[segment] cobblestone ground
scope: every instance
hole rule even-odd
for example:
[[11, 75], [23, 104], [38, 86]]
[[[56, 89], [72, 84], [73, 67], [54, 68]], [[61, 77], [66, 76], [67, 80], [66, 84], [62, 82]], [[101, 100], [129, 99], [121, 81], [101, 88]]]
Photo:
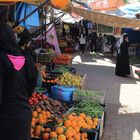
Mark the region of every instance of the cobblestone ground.
[[103, 92], [105, 95], [105, 102], [107, 106], [107, 112], [105, 128], [104, 135], [102, 139], [103, 140], [140, 140], [140, 83], [139, 79], [133, 78], [133, 76], [124, 78], [115, 76], [114, 71], [115, 73], [115, 66], [114, 62], [104, 56], [98, 55], [93, 55], [85, 54], [84, 56], [76, 55], [75, 56], [73, 60], [73, 66], [77, 69], [77, 73], [83, 74], [87, 74], [88, 87], [86, 88], [91, 89], [92, 89]]

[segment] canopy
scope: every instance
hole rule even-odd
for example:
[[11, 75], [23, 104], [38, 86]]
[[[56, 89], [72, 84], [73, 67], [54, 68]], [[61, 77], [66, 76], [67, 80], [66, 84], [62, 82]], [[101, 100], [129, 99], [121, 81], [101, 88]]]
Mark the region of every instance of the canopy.
[[140, 26], [140, 20], [136, 19], [132, 19], [123, 17], [116, 16], [107, 14], [108, 13], [104, 13], [92, 11], [87, 10], [78, 8], [76, 7], [71, 7], [71, 11], [75, 13], [88, 20], [94, 21], [94, 22], [105, 25], [110, 26], [124, 28], [128, 27], [129, 28], [136, 28]]
[[125, 0], [97, 0], [94, 2], [90, 2], [89, 5], [94, 11], [109, 10], [114, 10], [125, 4], [124, 1]]

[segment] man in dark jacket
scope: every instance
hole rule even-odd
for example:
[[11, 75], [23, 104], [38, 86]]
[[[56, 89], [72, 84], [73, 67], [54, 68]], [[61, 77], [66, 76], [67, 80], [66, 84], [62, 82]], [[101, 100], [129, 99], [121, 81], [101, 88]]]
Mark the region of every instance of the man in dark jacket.
[[97, 39], [97, 33], [95, 29], [93, 29], [93, 31], [89, 34], [89, 38], [91, 51], [90, 53], [93, 53], [93, 46], [95, 49], [95, 53], [97, 50], [97, 43], [96, 45]]

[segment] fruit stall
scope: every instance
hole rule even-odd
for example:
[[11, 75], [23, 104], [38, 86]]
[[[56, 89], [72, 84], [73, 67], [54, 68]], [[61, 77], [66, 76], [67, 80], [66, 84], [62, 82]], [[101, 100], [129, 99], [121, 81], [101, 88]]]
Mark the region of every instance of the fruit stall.
[[104, 103], [104, 95], [96, 91], [87, 90], [84, 87], [86, 79], [86, 75], [80, 75], [76, 73], [76, 69], [71, 67], [70, 63], [72, 58], [69, 55], [64, 54], [57, 56], [53, 59], [52, 64], [53, 62], [53, 67], [48, 70], [47, 68], [42, 77], [42, 87], [37, 87], [34, 91], [32, 95], [29, 100], [33, 112], [32, 115], [31, 132], [32, 140], [100, 140], [103, 135], [105, 123], [106, 110], [106, 106]]

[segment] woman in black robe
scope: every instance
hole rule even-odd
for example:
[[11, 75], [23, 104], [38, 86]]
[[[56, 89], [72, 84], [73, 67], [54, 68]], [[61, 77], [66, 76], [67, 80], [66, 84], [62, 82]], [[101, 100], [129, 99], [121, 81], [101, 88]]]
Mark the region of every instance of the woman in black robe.
[[28, 102], [29, 95], [30, 97], [32, 93], [36, 82], [36, 73], [34, 65], [32, 58], [29, 53], [23, 52], [22, 52], [18, 46], [17, 46], [15, 37], [12, 28], [5, 23], [0, 23], [0, 140], [30, 140], [31, 138], [31, 130], [31, 126], [32, 112]]
[[131, 74], [130, 73], [129, 58], [128, 50], [129, 44], [128, 40], [128, 36], [125, 32], [125, 34], [123, 34], [122, 38], [122, 42], [120, 46], [119, 50], [117, 54], [117, 58], [116, 67], [115, 74], [118, 76], [124, 76], [124, 77]]

